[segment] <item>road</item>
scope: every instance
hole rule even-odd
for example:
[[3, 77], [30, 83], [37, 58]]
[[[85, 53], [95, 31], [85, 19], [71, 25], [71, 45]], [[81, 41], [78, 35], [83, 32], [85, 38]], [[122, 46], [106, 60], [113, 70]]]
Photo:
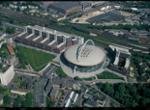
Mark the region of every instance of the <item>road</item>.
[[34, 94], [35, 106], [38, 107], [45, 107], [46, 105], [46, 95], [44, 91], [45, 79], [39, 79], [39, 80], [35, 86], [34, 88], [34, 92], [33, 90]]
[[[121, 104], [119, 102], [110, 96], [100, 90], [100, 89], [98, 89], [96, 85], [91, 85], [93, 89], [97, 90], [100, 94], [104, 95], [107, 98], [105, 99], [107, 101], [109, 100], [109, 102], [107, 103], [107, 102], [105, 103], [104, 107], [108, 107], [109, 106], [109, 102], [112, 102], [113, 101], [117, 106], [121, 106]], [[85, 81], [80, 82], [81, 85], [87, 88], [90, 84], [88, 84]], [[87, 86], [87, 87], [86, 87]]]
[[89, 84], [93, 84], [93, 85], [97, 83], [109, 83], [113, 84], [118, 83], [127, 83], [125, 81], [118, 79], [95, 79], [97, 80], [87, 81], [84, 83]]
[[51, 65], [46, 66], [48, 67], [44, 69], [46, 70], [41, 71], [44, 73], [42, 73], [44, 78], [49, 78], [50, 80], [53, 75], [52, 73], [57, 69], [57, 67], [50, 64]]
[[15, 68], [15, 72], [18, 74], [26, 75], [31, 76], [41, 77], [40, 76], [40, 74], [35, 72], [27, 71], [28, 70], [19, 69]]
[[[47, 86], [49, 89], [46, 90], [48, 90], [47, 92], [45, 91], [44, 90], [45, 85], [48, 79], [50, 80], [48, 85], [58, 84], [60, 85], [61, 83], [62, 87], [66, 87], [71, 88], [73, 84], [78, 83], [85, 85], [89, 85], [92, 83], [88, 83], [84, 81], [76, 81], [73, 79], [69, 77], [63, 78], [61, 78], [57, 76], [54, 74], [56, 69], [57, 69], [57, 67], [53, 65], [50, 65], [46, 68], [49, 69], [44, 72], [42, 77], [40, 77], [40, 78], [34, 89], [35, 98], [36, 102], [36, 106], [40, 106], [41, 107], [45, 106], [46, 103], [45, 100], [47, 94], [50, 88], [50, 86]], [[92, 85], [92, 87], [96, 88], [99, 92], [103, 94], [109, 98], [109, 100], [112, 100], [116, 102], [117, 104], [118, 102], [111, 97], [107, 95], [98, 89], [97, 88], [95, 85]], [[23, 71], [21, 70], [16, 72], [20, 73], [18, 74], [23, 74], [32, 76], [35, 75], [33, 76], [38, 76], [36, 73], [36, 75], [32, 73], [21, 72]]]
[[100, 93], [104, 95], [111, 100], [112, 100], [119, 105], [121, 105], [119, 102], [110, 96], [103, 92], [99, 89], [96, 89], [98, 88], [94, 86], [94, 88], [100, 92]]

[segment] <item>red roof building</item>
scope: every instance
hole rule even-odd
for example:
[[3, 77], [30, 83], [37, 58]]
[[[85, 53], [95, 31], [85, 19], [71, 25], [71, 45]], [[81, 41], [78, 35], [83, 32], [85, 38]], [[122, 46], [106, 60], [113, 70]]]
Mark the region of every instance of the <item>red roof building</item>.
[[15, 53], [12, 45], [11, 44], [7, 44], [7, 48], [9, 52], [10, 55], [15, 55]]

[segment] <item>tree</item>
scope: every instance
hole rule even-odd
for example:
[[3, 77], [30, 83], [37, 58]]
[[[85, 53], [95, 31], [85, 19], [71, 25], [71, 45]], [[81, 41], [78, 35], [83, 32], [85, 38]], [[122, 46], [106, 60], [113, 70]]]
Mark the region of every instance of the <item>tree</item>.
[[32, 107], [33, 105], [33, 96], [31, 92], [30, 92], [26, 94], [25, 99], [23, 102], [23, 107]]
[[53, 106], [53, 102], [51, 101], [49, 97], [47, 97], [46, 100], [46, 107], [52, 107]]
[[8, 88], [0, 86], [0, 94], [9, 95], [10, 94], [10, 90]]
[[137, 87], [134, 85], [127, 85], [127, 88], [129, 92], [132, 96], [136, 96], [137, 94]]
[[149, 97], [150, 99], [150, 87], [147, 86], [149, 85], [144, 85], [146, 86], [142, 87], [141, 95], [145, 97]]
[[9, 22], [11, 24], [15, 23], [14, 22], [14, 20], [10, 19]]
[[23, 98], [22, 97], [18, 95], [15, 99], [13, 105], [15, 107], [21, 107], [22, 106]]
[[112, 84], [110, 84], [106, 83], [103, 88], [104, 89], [104, 93], [105, 91], [108, 95], [113, 96], [114, 92], [114, 89]]
[[145, 106], [149, 105], [150, 101], [150, 98], [146, 98], [144, 97], [142, 98], [141, 99], [141, 103], [144, 107]]
[[15, 32], [15, 29], [13, 28], [7, 27], [6, 29], [6, 33], [11, 34]]
[[20, 11], [19, 5], [16, 10], [19, 11]]
[[9, 107], [11, 103], [11, 97], [9, 95], [5, 95], [3, 98], [3, 104], [5, 107]]

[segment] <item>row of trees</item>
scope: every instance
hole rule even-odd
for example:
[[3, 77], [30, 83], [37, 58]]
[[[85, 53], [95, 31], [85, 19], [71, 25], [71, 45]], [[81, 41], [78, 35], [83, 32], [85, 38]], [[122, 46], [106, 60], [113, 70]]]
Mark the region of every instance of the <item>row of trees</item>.
[[4, 95], [3, 100], [3, 106], [6, 107], [12, 107], [10, 106], [17, 107], [33, 107], [33, 97], [32, 93], [27, 93], [26, 96], [23, 96], [17, 95], [17, 97], [13, 99], [10, 94], [8, 94]]
[[0, 86], [0, 94], [4, 95], [3, 96], [3, 106], [10, 106], [11, 100], [10, 94], [10, 90], [6, 87]]
[[9, 55], [7, 48], [7, 44], [5, 42], [5, 45], [4, 43], [0, 49], [0, 57], [3, 59], [7, 59]]
[[20, 96], [18, 95], [14, 100], [13, 106], [16, 107], [33, 107], [33, 94], [29, 92], [29, 93], [26, 94], [26, 96]]
[[116, 25], [106, 26], [99, 25], [101, 26], [89, 26], [91, 25], [87, 26], [92, 29], [124, 29], [129, 31], [133, 28], [135, 28], [139, 30], [148, 30], [150, 26], [146, 24], [141, 24], [137, 25], [133, 24], [135, 25], [124, 24], [126, 25], [120, 24]]
[[16, 29], [11, 27], [7, 27], [6, 29], [6, 33], [11, 34], [13, 34], [14, 33]]

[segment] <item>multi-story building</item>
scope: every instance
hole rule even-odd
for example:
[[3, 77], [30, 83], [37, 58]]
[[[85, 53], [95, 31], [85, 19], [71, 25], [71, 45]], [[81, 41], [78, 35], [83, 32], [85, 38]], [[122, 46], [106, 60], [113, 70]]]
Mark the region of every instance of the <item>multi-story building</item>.
[[36, 25], [34, 26], [26, 26], [26, 28], [24, 32], [18, 35], [15, 39], [16, 42], [18, 42], [28, 45], [40, 48], [41, 49], [42, 49], [56, 53], [60, 53], [66, 49], [68, 47], [75, 44], [82, 44], [84, 42], [84, 38], [81, 37], [76, 35], [66, 33], [57, 31], [52, 29], [47, 29], [49, 28], [41, 27]]
[[6, 86], [10, 83], [13, 78], [15, 74], [14, 67], [12, 64], [11, 66], [9, 66], [7, 70], [3, 72], [0, 72], [0, 80], [2, 85], [6, 85]]

